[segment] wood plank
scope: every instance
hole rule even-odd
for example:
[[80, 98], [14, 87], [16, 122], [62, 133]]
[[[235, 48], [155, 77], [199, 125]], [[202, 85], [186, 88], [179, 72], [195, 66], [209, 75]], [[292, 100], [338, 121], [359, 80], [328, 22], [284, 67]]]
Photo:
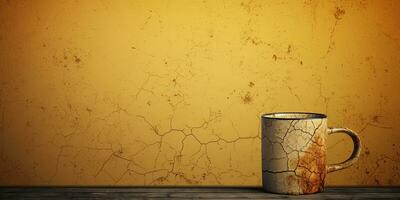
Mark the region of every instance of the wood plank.
[[144, 199], [164, 199], [168, 198], [181, 199], [195, 198], [212, 199], [400, 199], [400, 187], [376, 188], [363, 188], [355, 187], [351, 188], [339, 187], [334, 187], [328, 188], [322, 193], [307, 195], [301, 195], [297, 196], [291, 195], [282, 195], [263, 192], [261, 188], [211, 187], [123, 187], [38, 187], [0, 187], [0, 199]]

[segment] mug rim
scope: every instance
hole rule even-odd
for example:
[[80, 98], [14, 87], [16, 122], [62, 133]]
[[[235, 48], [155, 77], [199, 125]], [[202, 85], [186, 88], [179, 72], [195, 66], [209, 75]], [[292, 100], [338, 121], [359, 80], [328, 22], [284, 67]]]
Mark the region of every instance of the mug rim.
[[[299, 120], [316, 119], [325, 119], [327, 118], [327, 114], [308, 112], [274, 112], [272, 113], [266, 113], [262, 115], [262, 118], [276, 120]], [[271, 115], [275, 115], [277, 114], [287, 115], [292, 114], [300, 114], [311, 115], [308, 117], [275, 117]]]

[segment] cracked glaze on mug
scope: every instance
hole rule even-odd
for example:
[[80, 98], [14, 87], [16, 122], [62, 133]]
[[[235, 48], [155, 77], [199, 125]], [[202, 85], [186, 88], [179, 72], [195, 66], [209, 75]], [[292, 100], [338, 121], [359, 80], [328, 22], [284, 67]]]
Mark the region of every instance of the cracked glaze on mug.
[[302, 114], [287, 114], [290, 118], [285, 119], [267, 118], [262, 117], [262, 152], [263, 188], [267, 191], [275, 193], [294, 194], [306, 194], [319, 192], [323, 192], [326, 174], [326, 154], [327, 122], [326, 118], [303, 118]]

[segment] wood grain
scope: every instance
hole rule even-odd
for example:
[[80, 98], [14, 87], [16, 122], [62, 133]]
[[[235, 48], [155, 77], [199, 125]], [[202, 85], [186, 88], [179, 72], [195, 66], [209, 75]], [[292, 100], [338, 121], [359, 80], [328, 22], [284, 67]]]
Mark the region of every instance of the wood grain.
[[260, 188], [241, 188], [229, 187], [225, 188], [217, 187], [133, 187], [0, 187], [0, 199], [194, 199], [282, 199], [400, 199], [400, 187], [370, 188], [331, 187], [326, 189], [323, 193], [308, 195], [301, 195], [297, 196], [266, 193]]

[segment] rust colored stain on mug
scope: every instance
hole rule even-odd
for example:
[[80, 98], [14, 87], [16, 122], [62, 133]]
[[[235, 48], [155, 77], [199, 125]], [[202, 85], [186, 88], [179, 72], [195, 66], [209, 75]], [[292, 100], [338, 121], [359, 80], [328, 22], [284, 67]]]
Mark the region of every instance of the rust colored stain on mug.
[[296, 169], [296, 173], [299, 177], [298, 182], [299, 180], [299, 185], [304, 193], [314, 193], [323, 191], [324, 187], [324, 181], [326, 173], [326, 168], [325, 155], [324, 149], [318, 144], [321, 139], [320, 137], [315, 137], [315, 139], [311, 145], [304, 152], [304, 156], [300, 157], [299, 160], [298, 168]]

